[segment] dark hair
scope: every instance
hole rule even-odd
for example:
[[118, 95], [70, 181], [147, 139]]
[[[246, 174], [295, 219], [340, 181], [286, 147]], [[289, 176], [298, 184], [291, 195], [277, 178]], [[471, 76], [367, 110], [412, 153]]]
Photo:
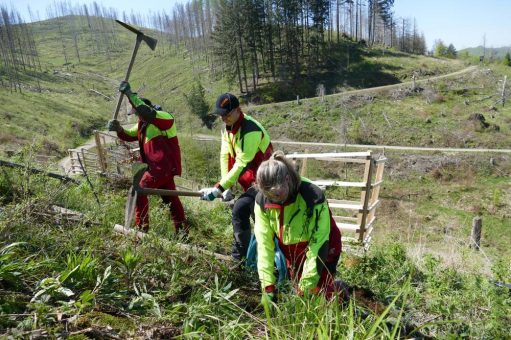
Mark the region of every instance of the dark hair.
[[152, 103], [149, 99], [145, 98], [140, 98], [145, 104], [158, 111], [161, 111], [162, 109], [162, 107], [158, 104], [152, 104]]
[[152, 102], [148, 99], [146, 98], [140, 98], [145, 104], [151, 107], [153, 106]]

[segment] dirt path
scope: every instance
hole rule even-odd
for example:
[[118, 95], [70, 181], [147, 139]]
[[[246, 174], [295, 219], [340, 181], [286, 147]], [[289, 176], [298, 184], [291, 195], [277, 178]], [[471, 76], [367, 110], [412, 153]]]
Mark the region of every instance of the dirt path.
[[[71, 158], [68, 156], [59, 161], [58, 163], [58, 167], [65, 175], [69, 175], [71, 171], [72, 165]], [[80, 152], [83, 148], [86, 152], [87, 151], [96, 147], [96, 143], [95, 138], [93, 135], [86, 143], [71, 150], [80, 150]], [[113, 141], [115, 137], [108, 138], [110, 132], [106, 131], [101, 131], [103, 137], [104, 136], [105, 137], [107, 142]]]
[[[368, 88], [349, 91], [327, 95], [323, 97], [336, 97], [354, 95], [384, 91], [395, 89], [405, 86], [411, 86], [413, 83], [413, 81], [408, 81], [408, 82]], [[416, 85], [422, 84], [450, 77], [457, 76], [477, 70], [478, 66], [473, 65], [461, 70], [443, 75], [435, 76], [423, 79], [419, 79], [415, 81]], [[257, 106], [263, 107], [267, 105], [278, 106], [287, 104], [296, 101], [292, 100], [294, 101], [289, 101], [274, 103], [259, 105]], [[313, 100], [316, 100], [320, 97], [312, 97], [308, 98], [300, 99], [301, 102], [305, 102]]]
[[[421, 151], [433, 151], [461, 153], [511, 153], [511, 149], [487, 149], [465, 148], [444, 148], [422, 147], [399, 146], [387, 145], [375, 145], [353, 144], [340, 144], [334, 143], [312, 142], [304, 142], [288, 141], [272, 140], [272, 143], [277, 144], [297, 145], [308, 146], [325, 146], [335, 148], [347, 147], [348, 148], [369, 149], [384, 150]], [[220, 137], [216, 136], [201, 134], [194, 135], [194, 139], [198, 140], [213, 141], [220, 141]]]

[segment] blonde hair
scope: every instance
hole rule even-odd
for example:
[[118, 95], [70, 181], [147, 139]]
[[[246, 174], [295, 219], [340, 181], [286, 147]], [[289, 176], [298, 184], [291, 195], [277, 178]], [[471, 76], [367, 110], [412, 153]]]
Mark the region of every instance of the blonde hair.
[[257, 172], [255, 186], [257, 190], [262, 192], [272, 190], [270, 189], [279, 187], [286, 183], [286, 177], [289, 177], [289, 197], [295, 196], [298, 191], [301, 180], [299, 175], [295, 169], [294, 164], [286, 158], [283, 152], [279, 150], [274, 152], [269, 159], [261, 163]]

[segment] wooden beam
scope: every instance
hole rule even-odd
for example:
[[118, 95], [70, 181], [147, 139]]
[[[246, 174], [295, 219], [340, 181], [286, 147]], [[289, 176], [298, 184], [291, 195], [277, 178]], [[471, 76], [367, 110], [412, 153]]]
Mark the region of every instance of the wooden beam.
[[286, 158], [296, 159], [305, 158], [320, 158], [325, 160], [327, 159], [346, 158], [346, 161], [352, 161], [352, 158], [361, 157], [365, 158], [370, 157], [371, 153], [370, 150], [366, 152], [356, 152], [334, 153], [315, 153], [307, 154], [303, 153], [297, 154], [299, 153], [286, 154]]
[[355, 201], [338, 200], [334, 199], [327, 199], [330, 208], [335, 208], [352, 210], [356, 210], [358, 211], [362, 209], [363, 207], [359, 202]]
[[[183, 251], [187, 252], [191, 252], [200, 253], [205, 255], [212, 256], [220, 260], [228, 262], [233, 262], [233, 257], [217, 253], [195, 246], [187, 244], [179, 243], [171, 243], [170, 241], [160, 238], [158, 239], [165, 244], [174, 246]], [[118, 233], [130, 236], [134, 236], [139, 239], [143, 239], [147, 234], [136, 230], [132, 228], [123, 226], [123, 225], [116, 224], [114, 227], [114, 231]]]
[[348, 187], [352, 187], [365, 188], [366, 184], [365, 182], [351, 182], [332, 180], [312, 180], [314, 184], [315, 184], [319, 186], [329, 186]]

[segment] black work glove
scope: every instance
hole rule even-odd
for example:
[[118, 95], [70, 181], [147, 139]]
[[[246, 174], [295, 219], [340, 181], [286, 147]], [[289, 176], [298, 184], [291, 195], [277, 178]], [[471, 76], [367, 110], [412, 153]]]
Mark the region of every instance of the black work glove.
[[108, 131], [110, 131], [121, 132], [123, 129], [118, 120], [110, 120], [107, 125]]
[[120, 84], [119, 89], [120, 92], [128, 96], [130, 96], [132, 93], [130, 83], [126, 81], [122, 81]]

